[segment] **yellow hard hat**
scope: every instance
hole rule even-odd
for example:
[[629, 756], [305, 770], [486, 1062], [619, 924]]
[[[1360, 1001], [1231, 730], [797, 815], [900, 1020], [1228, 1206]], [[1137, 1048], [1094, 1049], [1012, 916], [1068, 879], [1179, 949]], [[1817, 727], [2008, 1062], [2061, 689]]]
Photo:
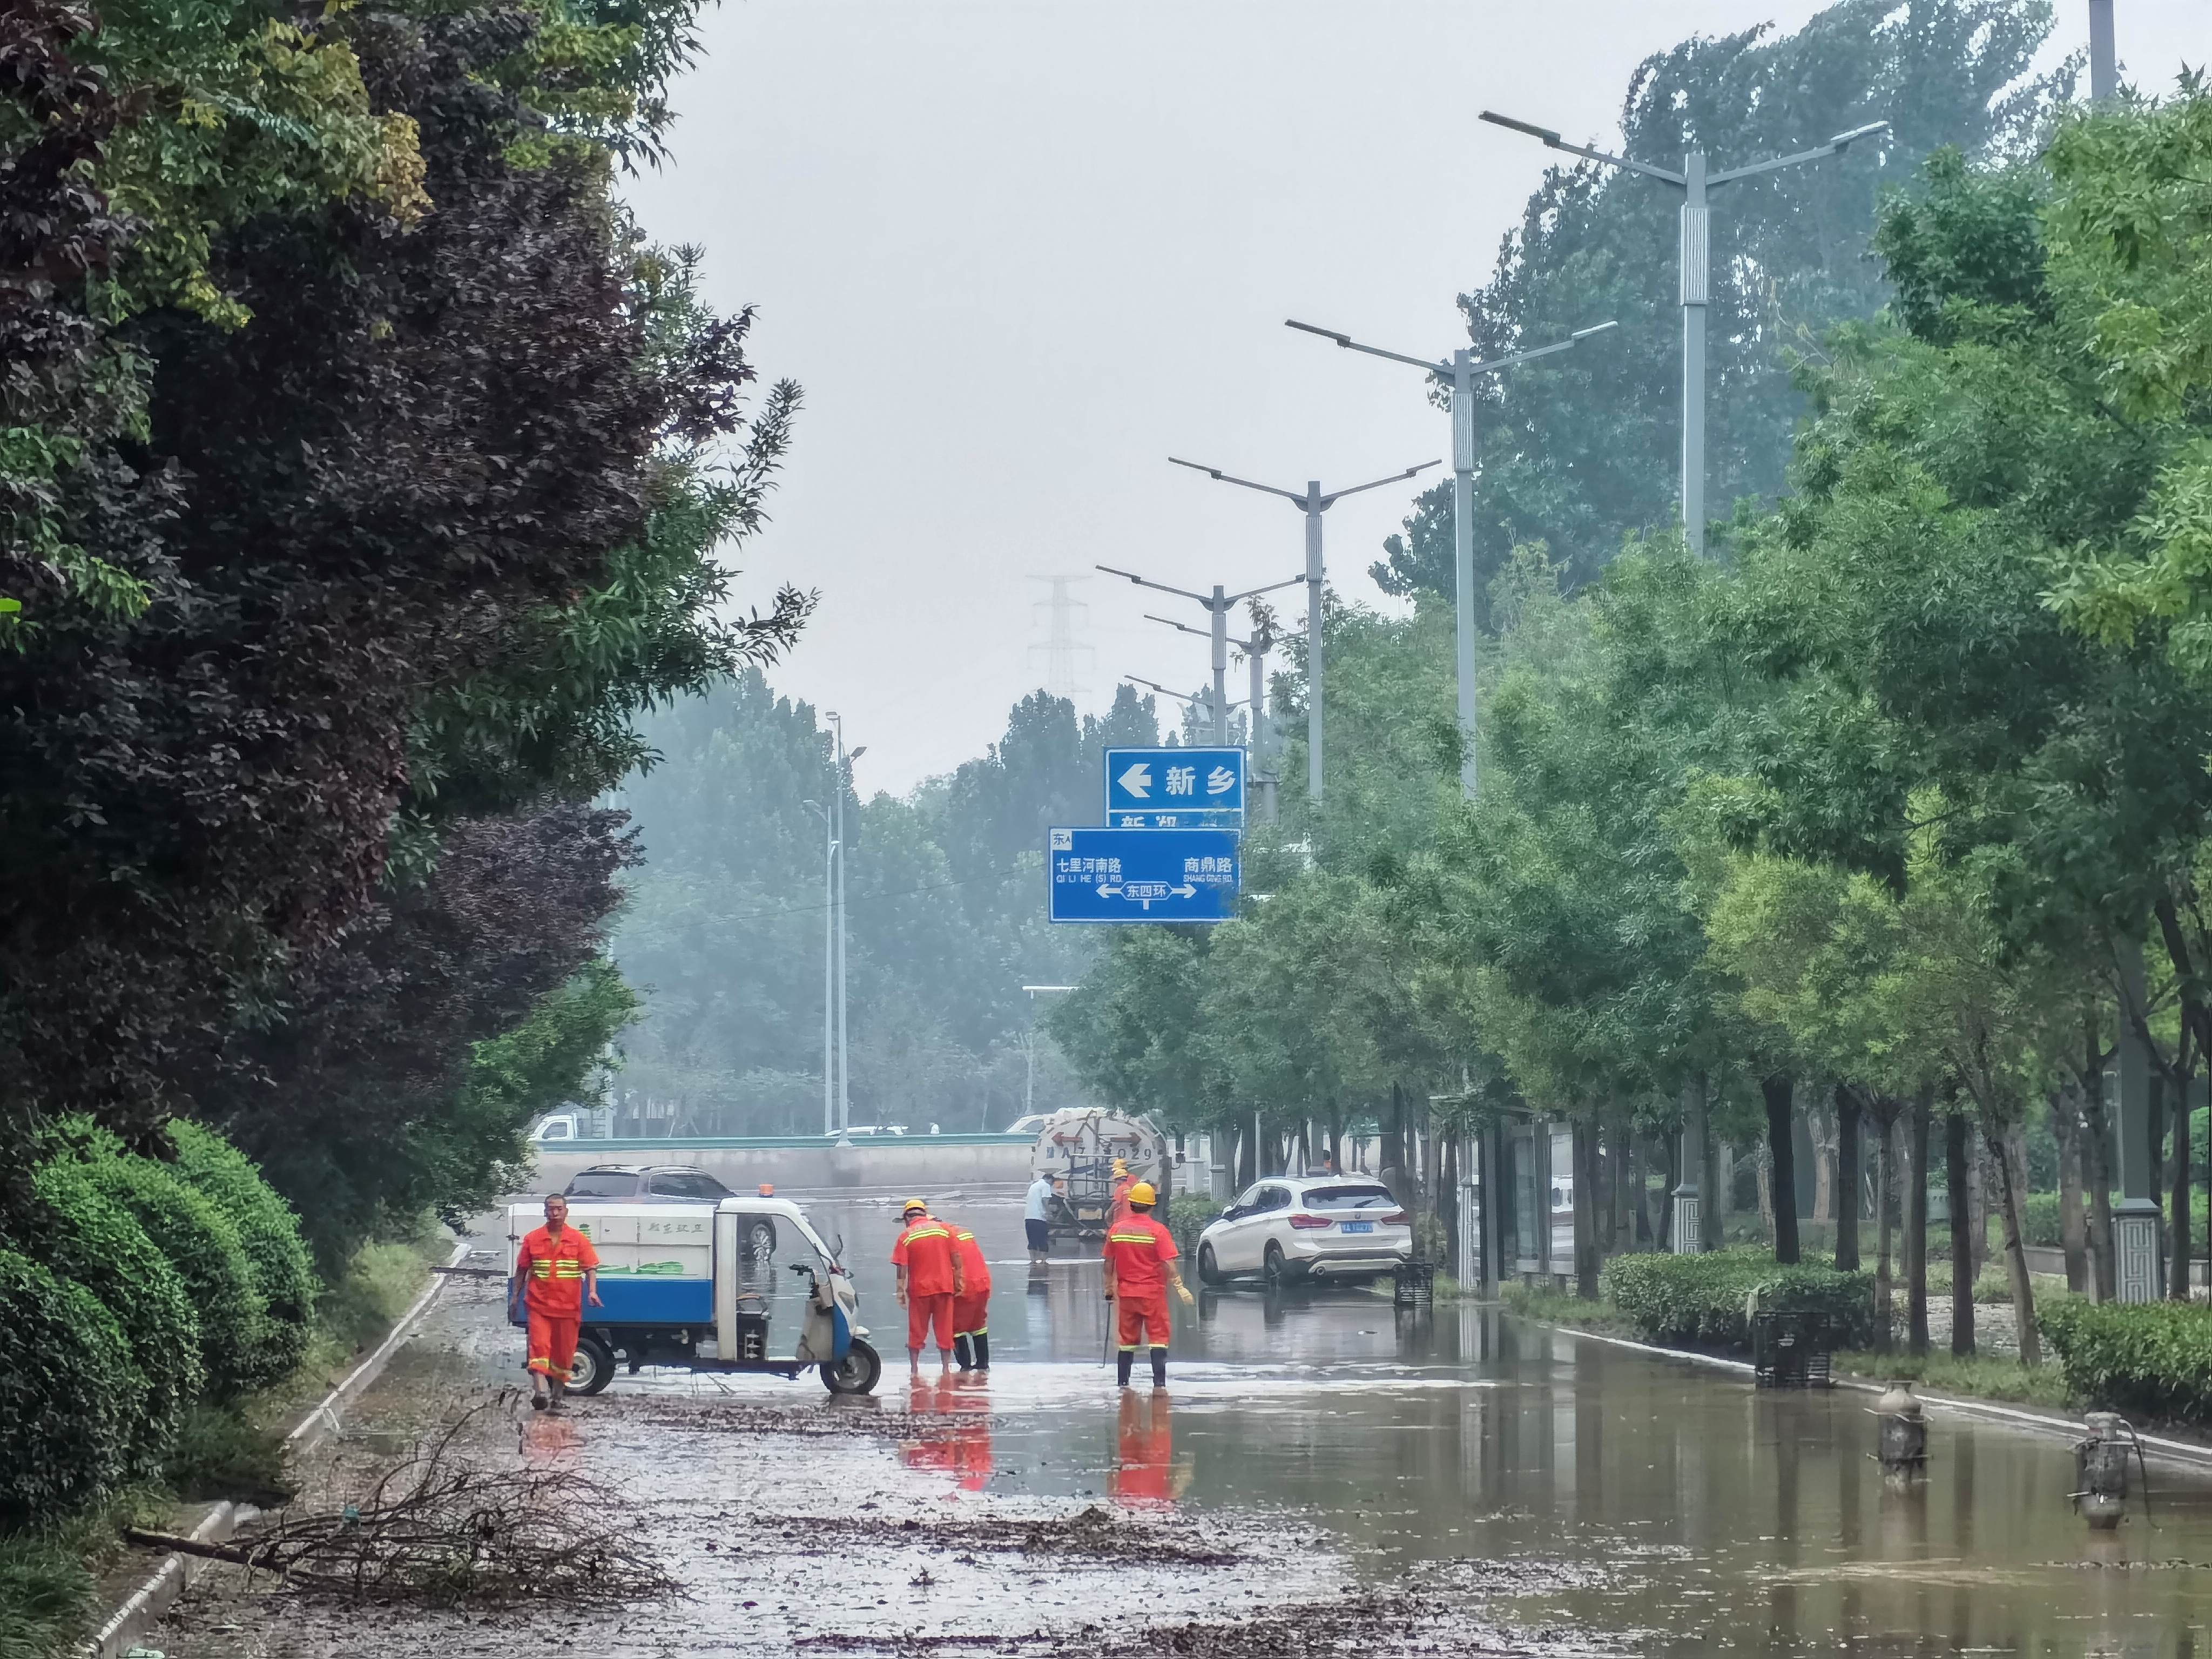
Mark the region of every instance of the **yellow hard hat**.
[[1129, 1204], [1150, 1206], [1157, 1202], [1157, 1195], [1154, 1188], [1149, 1182], [1140, 1182], [1133, 1184], [1126, 1196]]
[[1127, 1175], [1128, 1171], [1126, 1161], [1119, 1157], [1112, 1160], [1111, 1169], [1114, 1175], [1118, 1176]]
[[927, 1204], [920, 1196], [908, 1199], [902, 1207], [902, 1215], [910, 1214], [916, 1211], [927, 1212]]

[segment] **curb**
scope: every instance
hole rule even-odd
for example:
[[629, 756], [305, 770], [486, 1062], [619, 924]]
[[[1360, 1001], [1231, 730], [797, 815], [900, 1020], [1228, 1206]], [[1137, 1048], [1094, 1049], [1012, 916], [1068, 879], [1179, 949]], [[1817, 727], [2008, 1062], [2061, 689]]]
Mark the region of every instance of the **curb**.
[[[1927, 1407], [1996, 1419], [2029, 1431], [2079, 1438], [2087, 1425], [2079, 1419], [1978, 1399], [1919, 1392], [1916, 1383], [1916, 1395]], [[1747, 1377], [1756, 1374], [1753, 1364], [1722, 1357], [1661, 1346], [1584, 1328], [1531, 1319], [1528, 1322], [1579, 1339], [1607, 1344], [1656, 1358], [1711, 1368]], [[2141, 1433], [2137, 1439], [2146, 1452], [2197, 1468], [2212, 1468], [2212, 1445]], [[1832, 1388], [1878, 1395], [1883, 1392], [1883, 1384], [1846, 1378], [1833, 1382]]]
[[[85, 1659], [122, 1659], [173, 1607], [185, 1589], [202, 1572], [218, 1563], [173, 1553], [166, 1556], [79, 1648]], [[362, 1391], [374, 1380], [448, 1283], [446, 1275], [434, 1273], [430, 1283], [397, 1321], [381, 1344], [310, 1409], [284, 1439], [287, 1454], [296, 1455], [313, 1449], [339, 1429], [338, 1409]], [[231, 1538], [241, 1517], [240, 1506], [227, 1501], [216, 1504], [188, 1535], [199, 1542], [221, 1543]], [[466, 1240], [457, 1244], [447, 1266], [459, 1266], [470, 1253]]]

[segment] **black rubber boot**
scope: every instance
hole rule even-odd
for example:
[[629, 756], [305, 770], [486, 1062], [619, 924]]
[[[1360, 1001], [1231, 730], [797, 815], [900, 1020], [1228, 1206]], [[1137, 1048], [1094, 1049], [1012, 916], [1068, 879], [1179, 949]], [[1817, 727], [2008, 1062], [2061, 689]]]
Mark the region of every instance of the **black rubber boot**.
[[990, 1364], [988, 1338], [987, 1330], [972, 1334], [970, 1340], [974, 1360], [974, 1369], [980, 1370], [988, 1370]]
[[1150, 1350], [1153, 1380], [1153, 1386], [1157, 1389], [1164, 1389], [1166, 1382], [1167, 1347], [1155, 1346]]
[[1118, 1357], [1118, 1384], [1125, 1388], [1129, 1386], [1133, 1364], [1135, 1357], [1133, 1350], [1125, 1349], [1120, 1351]]
[[972, 1369], [972, 1338], [967, 1334], [956, 1334], [954, 1339], [953, 1353], [959, 1369], [963, 1372]]

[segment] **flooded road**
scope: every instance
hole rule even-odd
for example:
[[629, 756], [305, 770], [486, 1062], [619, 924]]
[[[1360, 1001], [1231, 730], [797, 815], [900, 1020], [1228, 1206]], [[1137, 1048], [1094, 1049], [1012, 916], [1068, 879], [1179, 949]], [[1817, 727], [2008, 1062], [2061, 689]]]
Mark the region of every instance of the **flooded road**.
[[[487, 1413], [486, 1449], [569, 1467], [623, 1493], [693, 1596], [683, 1607], [560, 1622], [580, 1653], [1096, 1651], [1096, 1628], [1142, 1624], [1164, 1651], [1315, 1653], [1476, 1652], [2188, 1654], [2212, 1613], [2212, 1483], [2153, 1464], [2153, 1498], [2114, 1534], [2091, 1534], [2069, 1509], [2073, 1462], [2064, 1438], [1959, 1413], [1933, 1416], [1929, 1477], [1905, 1491], [1887, 1489], [1875, 1462], [1871, 1397], [1859, 1392], [1756, 1393], [1747, 1380], [1452, 1305], [1416, 1315], [1358, 1291], [1202, 1292], [1196, 1310], [1180, 1309], [1168, 1394], [1114, 1389], [1097, 1267], [1074, 1261], [1030, 1273], [1013, 1194], [939, 1195], [940, 1208], [975, 1227], [994, 1263], [989, 1378], [907, 1372], [885, 1266], [898, 1194], [808, 1201], [825, 1235], [842, 1231], [888, 1369], [873, 1400], [833, 1401], [812, 1376], [794, 1382], [647, 1370], [558, 1419]], [[496, 1285], [457, 1285], [354, 1415], [343, 1460], [368, 1460], [518, 1374], [520, 1343], [501, 1323]], [[172, 1656], [349, 1653], [340, 1615], [220, 1591], [193, 1604], [163, 1644]], [[518, 1656], [543, 1632], [419, 1613], [386, 1622], [377, 1652]]]

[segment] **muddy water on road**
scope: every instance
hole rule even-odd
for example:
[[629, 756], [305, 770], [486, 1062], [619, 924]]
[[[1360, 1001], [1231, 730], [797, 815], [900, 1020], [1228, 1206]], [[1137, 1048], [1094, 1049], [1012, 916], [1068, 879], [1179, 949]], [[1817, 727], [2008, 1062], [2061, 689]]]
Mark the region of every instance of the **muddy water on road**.
[[[1903, 1492], [1884, 1487], [1863, 1393], [1759, 1394], [1735, 1377], [1449, 1305], [1417, 1317], [1362, 1292], [1206, 1292], [1178, 1321], [1169, 1393], [1117, 1392], [1103, 1358], [1106, 1315], [1095, 1264], [1068, 1261], [1032, 1274], [1009, 1197], [935, 1195], [977, 1229], [994, 1264], [989, 1379], [908, 1373], [883, 1257], [896, 1229], [893, 1194], [808, 1203], [828, 1232], [842, 1230], [887, 1373], [873, 1400], [831, 1401], [811, 1376], [796, 1382], [647, 1370], [559, 1419], [510, 1416], [492, 1424], [499, 1454], [556, 1461], [627, 1493], [695, 1598], [687, 1607], [562, 1625], [573, 1651], [615, 1655], [788, 1651], [1090, 1652], [1085, 1626], [1103, 1620], [1212, 1620], [1194, 1651], [1230, 1652], [1221, 1622], [1276, 1619], [1284, 1636], [1250, 1652], [1474, 1651], [1486, 1638], [1521, 1650], [1920, 1654], [1977, 1650], [2046, 1655], [2188, 1653], [2212, 1612], [2212, 1486], [2154, 1465], [2154, 1527], [2139, 1509], [2117, 1535], [2092, 1536], [2069, 1509], [2073, 1461], [2063, 1439], [1958, 1414], [1935, 1417], [1928, 1479]], [[495, 1287], [459, 1288], [356, 1415], [355, 1456], [401, 1443], [456, 1398], [519, 1376], [520, 1342], [501, 1325]], [[308, 1607], [270, 1611], [208, 1600], [167, 1644], [174, 1659], [362, 1652]], [[416, 1615], [391, 1623], [378, 1652], [519, 1656], [544, 1632], [473, 1632]], [[1459, 1599], [1411, 1638], [1335, 1618], [1347, 1606], [1399, 1606], [1410, 1589]], [[1068, 1547], [1022, 1528], [1091, 1509], [1148, 1527], [1134, 1549], [1085, 1534]]]

